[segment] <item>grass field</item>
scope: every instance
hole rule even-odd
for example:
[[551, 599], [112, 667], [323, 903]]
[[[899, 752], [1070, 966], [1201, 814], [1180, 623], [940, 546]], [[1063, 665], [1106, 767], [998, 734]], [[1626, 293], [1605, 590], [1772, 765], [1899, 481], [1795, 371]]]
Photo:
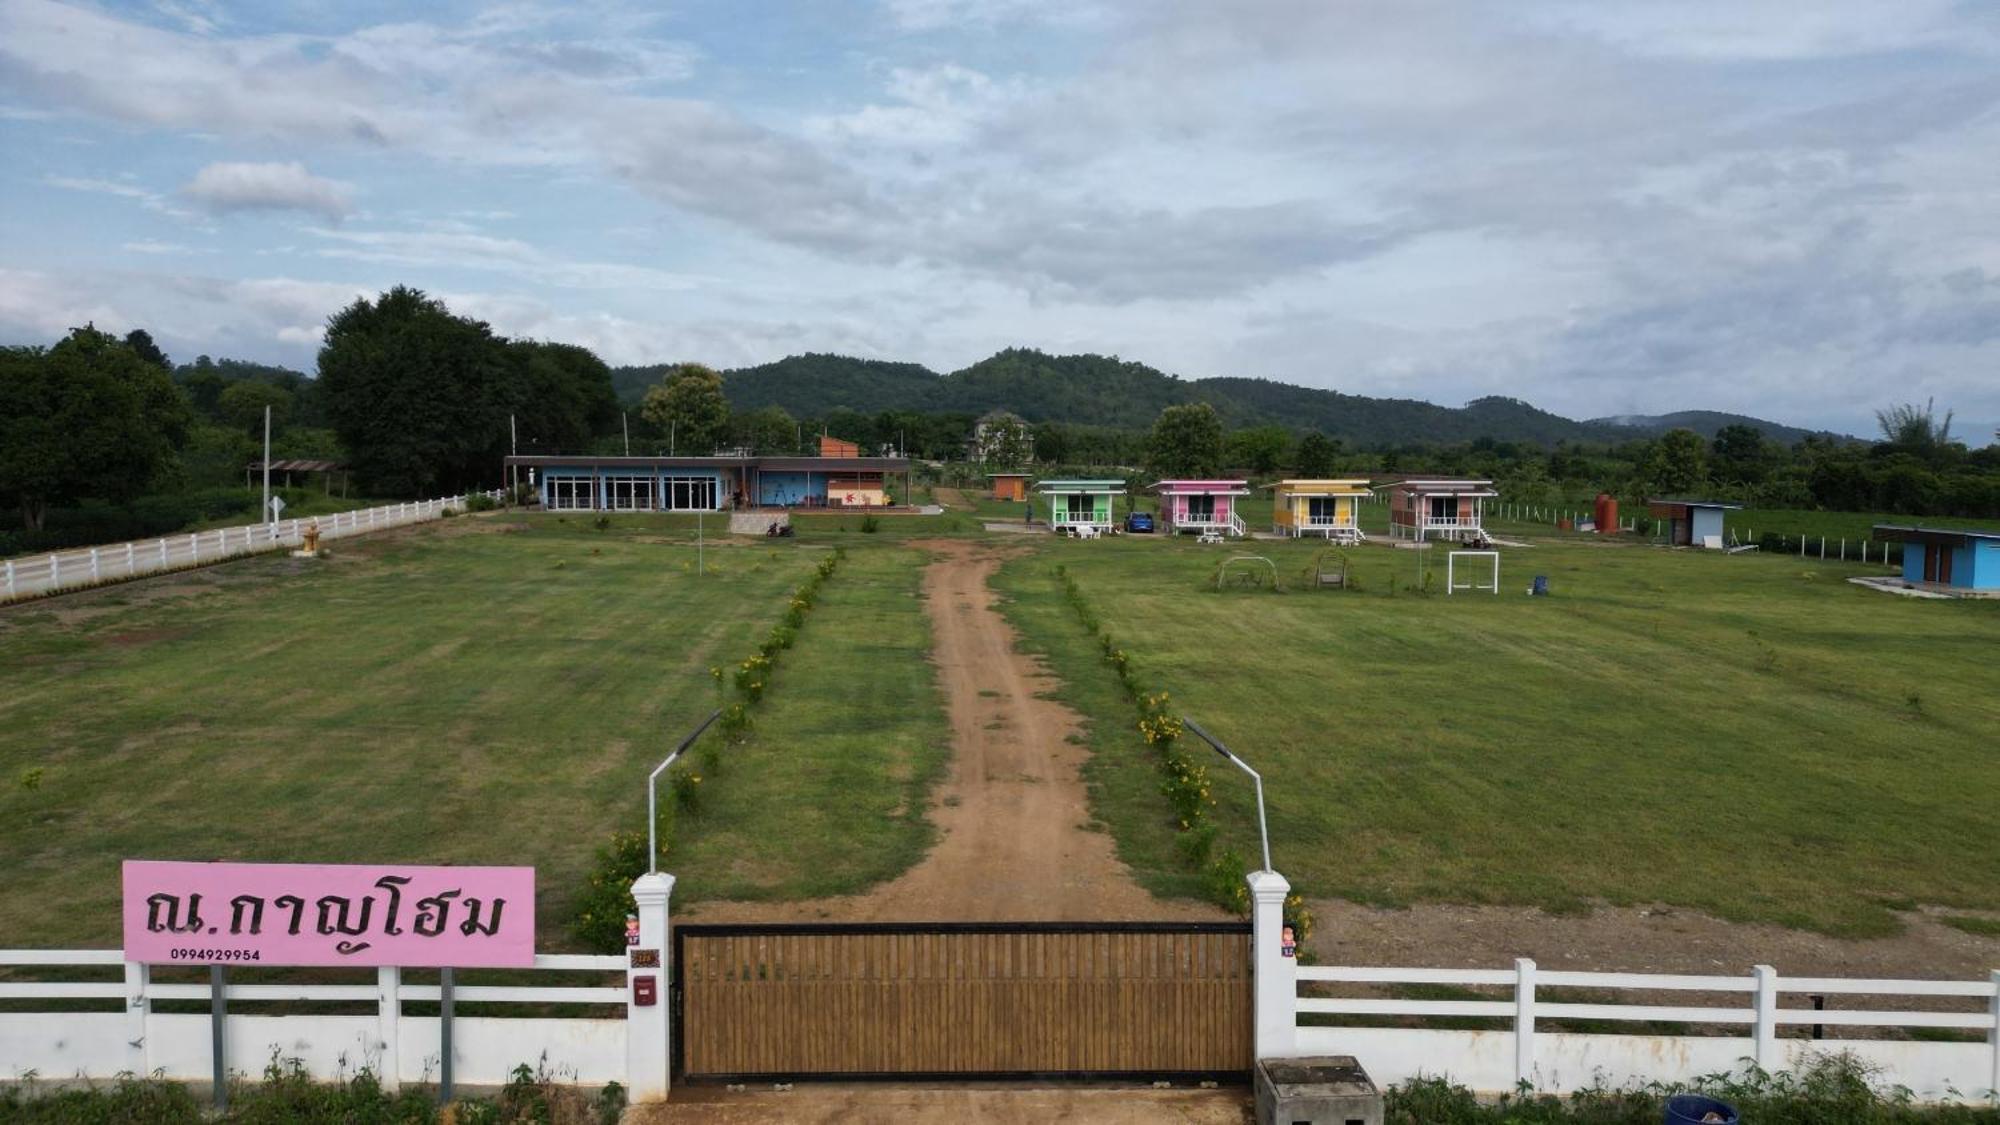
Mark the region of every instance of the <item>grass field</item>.
[[[601, 532], [588, 517], [530, 516], [502, 534], [503, 518], [444, 521], [407, 533], [337, 544], [324, 565], [268, 557], [0, 613], [0, 852], [11, 859], [7, 893], [0, 896], [0, 945], [104, 945], [116, 940], [118, 861], [124, 857], [535, 864], [543, 945], [562, 948], [569, 903], [595, 848], [613, 828], [643, 827], [643, 775], [717, 697], [708, 666], [746, 657], [825, 549], [790, 542], [709, 547], [707, 577], [695, 577], [690, 519], [620, 516]], [[865, 634], [904, 679], [919, 674], [926, 639], [914, 630], [914, 552], [889, 551], [835, 580], [770, 694], [756, 753], [783, 759], [788, 736], [804, 740], [788, 763], [834, 767], [823, 776], [764, 779], [807, 801], [837, 790], [868, 817], [827, 816], [789, 835], [776, 825], [719, 834], [743, 859], [702, 889], [846, 887], [922, 847], [922, 824], [886, 816], [931, 770], [935, 717], [905, 683], [867, 686], [882, 701], [910, 704], [911, 728], [885, 715], [867, 757], [837, 761], [857, 740], [815, 740], [841, 684], [840, 637]], [[717, 826], [728, 827], [735, 804], [761, 792], [748, 760], [712, 787]], [[846, 770], [904, 776], [900, 784], [851, 785]], [[703, 856], [700, 830], [690, 824], [690, 856]]]
[[[1855, 936], [1893, 931], [1892, 909], [1914, 903], [2000, 908], [2000, 783], [1991, 733], [2000, 718], [2000, 604], [1893, 599], [1840, 581], [1847, 571], [1786, 559], [1563, 543], [1506, 552], [1501, 595], [1413, 595], [1418, 551], [1356, 550], [1360, 592], [1212, 593], [1206, 585], [1225, 549], [1131, 538], [1097, 543], [1051, 542], [1044, 553], [1008, 564], [999, 581], [1028, 644], [1047, 653], [1091, 723], [1098, 811], [1149, 886], [1186, 893], [1154, 770], [1114, 682], [1050, 577], [1052, 562], [1066, 562], [1141, 675], [1266, 773], [1275, 864], [1311, 893], [1390, 905], [1426, 900], [1528, 904], [1562, 912], [1601, 902], [1658, 902]], [[1213, 775], [1228, 843], [1246, 857], [1256, 854], [1250, 784], [1217, 762]], [[1294, 581], [1315, 553], [1307, 544], [1253, 543], [1240, 550], [1269, 556]], [[1556, 597], [1522, 597], [1532, 575], [1550, 575]]]

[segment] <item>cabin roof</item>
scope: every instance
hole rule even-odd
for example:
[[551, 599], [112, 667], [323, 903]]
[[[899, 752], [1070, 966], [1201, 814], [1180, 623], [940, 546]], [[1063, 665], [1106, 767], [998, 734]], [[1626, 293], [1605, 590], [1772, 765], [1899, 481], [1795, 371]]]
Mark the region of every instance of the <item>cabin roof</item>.
[[1248, 495], [1247, 480], [1233, 479], [1164, 479], [1151, 486], [1151, 490], [1162, 493], [1197, 494]]
[[1035, 490], [1041, 492], [1087, 492], [1091, 493], [1110, 492], [1122, 494], [1125, 490], [1124, 481], [1115, 479], [1071, 479], [1067, 480], [1044, 480], [1034, 485]]
[[1962, 546], [1974, 541], [2000, 541], [2000, 530], [1929, 527], [1910, 525], [1876, 524], [1873, 529], [1874, 537], [1887, 541], [1909, 542], [1955, 546]]
[[1344, 478], [1310, 479], [1283, 479], [1264, 487], [1298, 496], [1352, 496], [1365, 495], [1371, 492], [1369, 478]]
[[1743, 504], [1723, 501], [1682, 498], [1650, 498], [1645, 502], [1654, 509], [1674, 507], [1686, 509], [1696, 508], [1728, 510], [1742, 510]]

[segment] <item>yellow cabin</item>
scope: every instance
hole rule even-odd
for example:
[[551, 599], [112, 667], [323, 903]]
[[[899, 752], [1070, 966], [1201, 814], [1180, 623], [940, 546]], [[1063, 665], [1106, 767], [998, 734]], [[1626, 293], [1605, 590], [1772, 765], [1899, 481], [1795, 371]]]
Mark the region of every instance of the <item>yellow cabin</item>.
[[1363, 537], [1358, 525], [1357, 504], [1372, 496], [1367, 479], [1287, 479], [1269, 486], [1274, 490], [1273, 532], [1290, 537], [1317, 535], [1340, 542], [1360, 542]]

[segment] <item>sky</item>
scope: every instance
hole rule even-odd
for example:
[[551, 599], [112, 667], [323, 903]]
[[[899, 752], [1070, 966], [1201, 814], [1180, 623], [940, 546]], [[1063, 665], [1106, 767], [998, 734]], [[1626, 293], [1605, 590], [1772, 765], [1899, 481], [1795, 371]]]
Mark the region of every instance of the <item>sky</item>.
[[400, 283], [427, 290], [506, 335], [583, 343], [613, 365], [695, 360], [730, 368], [812, 350], [911, 361], [950, 371], [1009, 346], [1118, 355], [1188, 377], [1247, 376], [1452, 405], [1500, 393], [1575, 417], [1710, 408], [1865, 434], [1879, 406], [1933, 399], [1975, 440], [2000, 423], [2000, 5], [1939, 0], [1149, 0], [923, 0], [381, 4], [372, 0], [163, 0], [133, 5], [0, 1], [0, 343], [50, 343], [76, 324], [148, 329], [178, 361], [203, 353], [311, 368], [325, 320], [343, 305]]

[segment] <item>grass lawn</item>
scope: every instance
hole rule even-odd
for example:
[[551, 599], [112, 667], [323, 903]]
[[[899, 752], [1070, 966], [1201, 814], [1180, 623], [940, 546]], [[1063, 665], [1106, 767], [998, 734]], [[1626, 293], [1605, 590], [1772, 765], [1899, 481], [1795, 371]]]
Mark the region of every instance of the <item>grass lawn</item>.
[[[1266, 774], [1275, 864], [1309, 893], [1391, 905], [1426, 900], [1528, 904], [1554, 910], [1654, 901], [1854, 936], [1893, 931], [1892, 908], [1918, 903], [1993, 910], [2000, 900], [2000, 782], [1991, 733], [2000, 722], [2000, 603], [1897, 599], [1846, 584], [1849, 569], [1774, 556], [1735, 556], [1559, 541], [1504, 553], [1501, 595], [1412, 595], [1419, 553], [1366, 546], [1353, 552], [1360, 592], [1214, 593], [1206, 587], [1218, 559], [1238, 552], [1267, 555], [1295, 582], [1316, 552], [1309, 544], [1260, 542], [1213, 547], [1132, 537], [1092, 543], [1049, 540], [1037, 555], [1010, 562], [997, 580], [1027, 644], [1047, 653], [1091, 725], [1096, 808], [1143, 879], [1162, 892], [1192, 890], [1174, 855], [1157, 776], [1111, 674], [1061, 598], [1049, 568], [1066, 562], [1141, 675]], [[1212, 771], [1226, 842], [1247, 858], [1256, 854], [1250, 782], [1218, 761]], [[1550, 576], [1556, 597], [1521, 596], [1535, 573]]]
[[[503, 516], [438, 522], [397, 536], [336, 542], [327, 563], [262, 558], [0, 612], [0, 852], [10, 859], [7, 893], [0, 896], [0, 946], [109, 945], [117, 940], [118, 861], [128, 857], [347, 862], [533, 863], [544, 948], [565, 948], [568, 906], [597, 846], [613, 827], [643, 827], [643, 779], [650, 766], [716, 701], [709, 666], [747, 656], [825, 549], [791, 541], [710, 546], [707, 577], [695, 576], [691, 518], [622, 515], [601, 532], [587, 516]], [[906, 675], [927, 679], [902, 550], [842, 572], [773, 687], [758, 751], [797, 762], [854, 748], [830, 741], [781, 750], [783, 736], [839, 722], [830, 704], [844, 660], [838, 637], [865, 638]], [[829, 816], [811, 809], [816, 851], [782, 839], [783, 808], [729, 889], [864, 880], [914, 850], [912, 828]], [[901, 800], [929, 766], [920, 749], [937, 719], [906, 685], [872, 685], [926, 733], [910, 736], [888, 721], [874, 762], [902, 761]], [[718, 822], [756, 780], [748, 762], [714, 788]], [[830, 772], [816, 783], [839, 787], [848, 761], [813, 760]], [[893, 600], [899, 613], [872, 631], [875, 611]]]
[[934, 672], [925, 658], [932, 640], [920, 588], [925, 555], [919, 550], [882, 543], [853, 546], [802, 628], [793, 649], [782, 655], [746, 743], [721, 751], [721, 774], [704, 777], [700, 810], [680, 815], [672, 857], [677, 899], [783, 900], [854, 893], [900, 874], [927, 851], [934, 833], [926, 818], [930, 790], [950, 755], [950, 731]]

